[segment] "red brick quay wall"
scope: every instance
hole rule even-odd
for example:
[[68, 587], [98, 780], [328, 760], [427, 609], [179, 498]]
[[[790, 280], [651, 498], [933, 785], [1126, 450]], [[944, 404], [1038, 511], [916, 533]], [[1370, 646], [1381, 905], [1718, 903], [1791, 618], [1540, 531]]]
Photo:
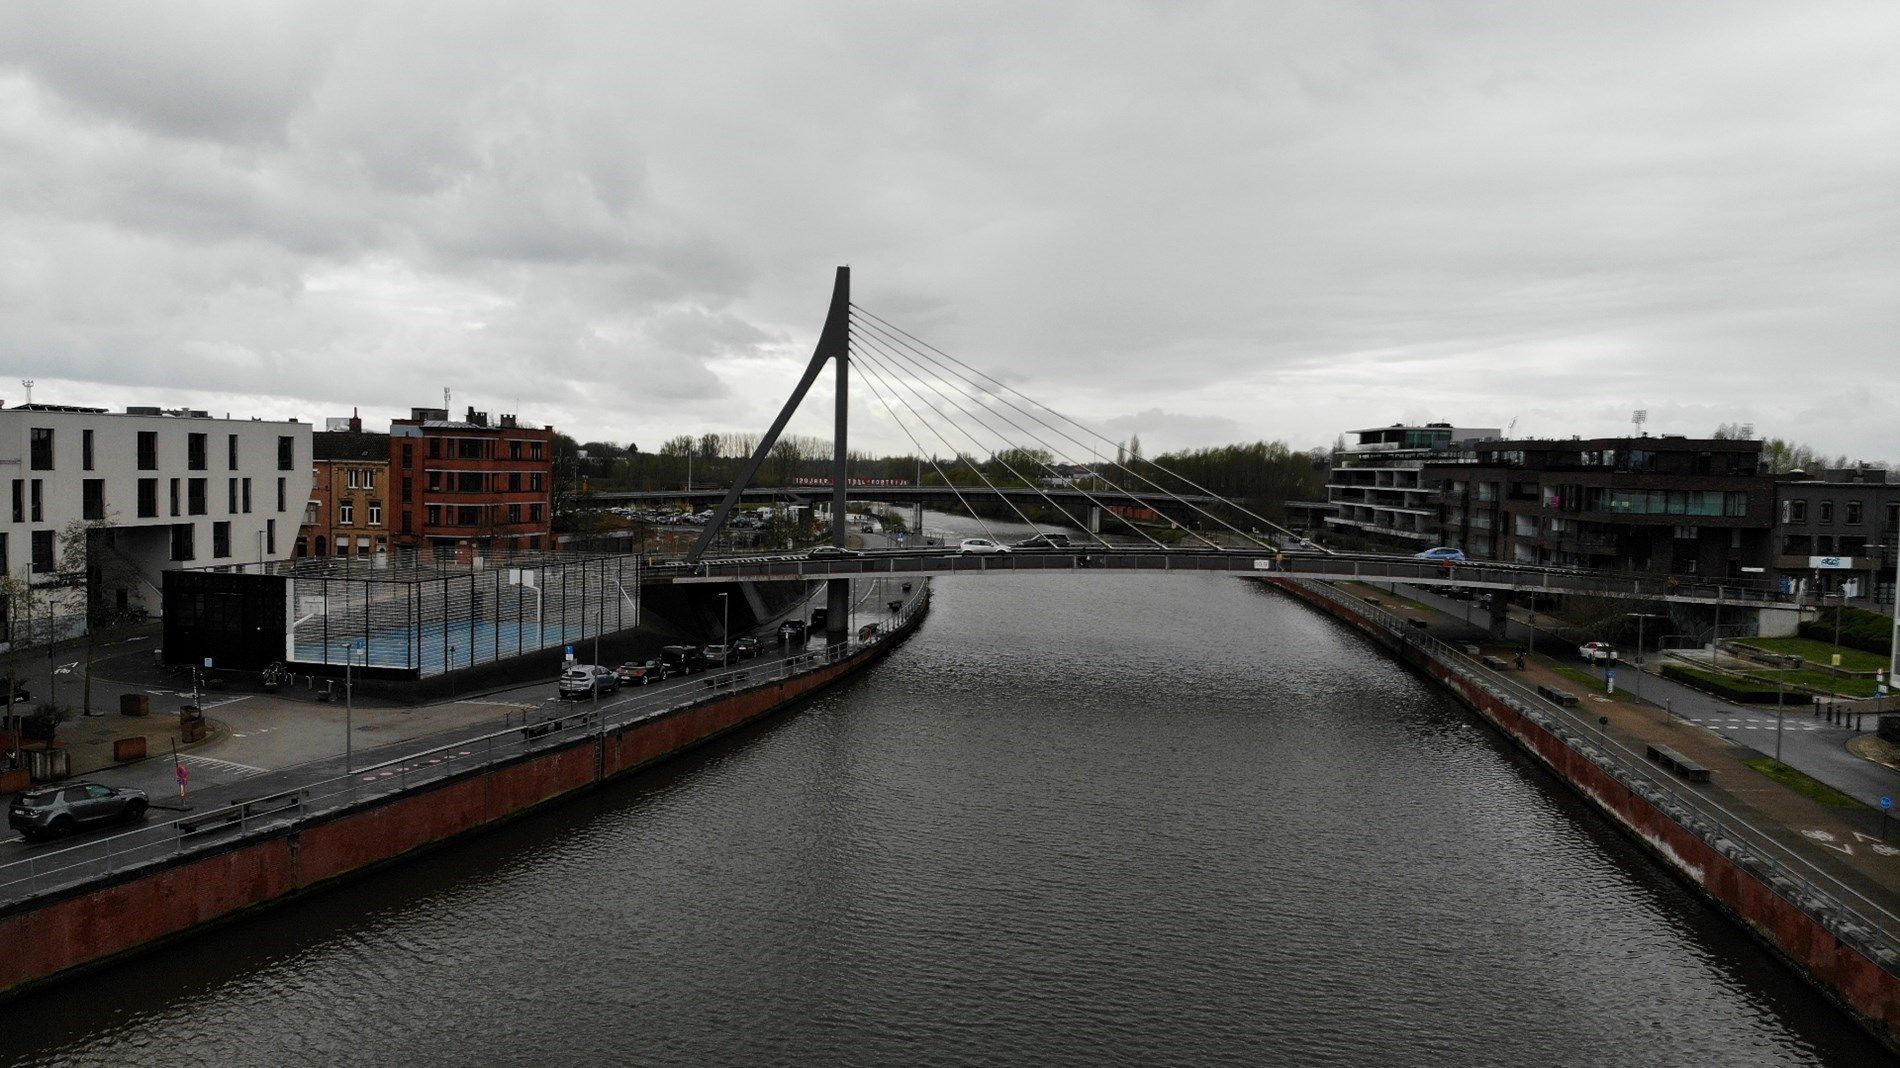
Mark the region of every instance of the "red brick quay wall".
[[880, 661], [914, 631], [928, 611], [922, 603], [899, 629], [837, 663], [756, 687], [709, 698], [566, 744], [270, 830], [20, 903], [0, 912], [0, 944], [10, 948], [0, 959], [0, 998], [9, 997], [112, 960], [135, 953], [479, 831], [670, 758], [794, 704]]
[[1900, 1051], [1900, 961], [1824, 891], [1775, 873], [1734, 839], [1691, 826], [1697, 820], [1658, 791], [1632, 785], [1605, 768], [1585, 750], [1588, 746], [1553, 729], [1552, 720], [1504, 697], [1468, 667], [1434, 651], [1426, 639], [1375, 619], [1373, 612], [1295, 581], [1266, 580], [1276, 587], [1368, 635], [1408, 665], [1439, 682], [1641, 844], [1672, 873], [1740, 925], [1890, 1048]]

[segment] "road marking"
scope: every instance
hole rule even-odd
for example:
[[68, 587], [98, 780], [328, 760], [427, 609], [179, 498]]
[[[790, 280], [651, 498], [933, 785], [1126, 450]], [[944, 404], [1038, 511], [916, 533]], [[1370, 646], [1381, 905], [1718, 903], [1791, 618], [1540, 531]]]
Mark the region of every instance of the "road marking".
[[458, 703], [473, 705], [515, 708], [524, 709], [538, 707], [532, 703], [503, 701], [473, 700], [466, 700]]
[[1853, 834], [1856, 839], [1869, 843], [1877, 843], [1882, 840], [1877, 837], [1853, 830]]
[[236, 774], [242, 778], [267, 773], [270, 769], [263, 768], [196, 754], [181, 754], [178, 760], [208, 767], [213, 770]]
[[1900, 848], [1881, 844], [1872, 845], [1873, 850], [1880, 855], [1889, 856], [1900, 856]]

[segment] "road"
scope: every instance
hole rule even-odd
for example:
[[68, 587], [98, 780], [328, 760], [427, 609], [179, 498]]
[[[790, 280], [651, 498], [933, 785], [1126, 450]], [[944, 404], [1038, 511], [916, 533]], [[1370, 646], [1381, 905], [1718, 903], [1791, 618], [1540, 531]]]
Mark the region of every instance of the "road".
[[[1867, 804], [1876, 805], [1881, 796], [1900, 796], [1900, 773], [1851, 754], [1845, 744], [1858, 733], [1814, 718], [1808, 705], [1793, 704], [1781, 719], [1781, 759], [1787, 764]], [[1618, 675], [1619, 687], [1663, 708], [1676, 717], [1770, 756], [1776, 753], [1777, 716], [1774, 707], [1734, 704], [1627, 665]], [[1421, 587], [1398, 584], [1400, 594], [1463, 620], [1469, 615], [1474, 632], [1483, 633], [1491, 619], [1483, 602], [1451, 599]], [[1512, 616], [1506, 636], [1515, 641], [1529, 642], [1529, 624]], [[1542, 648], [1548, 648], [1549, 634], [1544, 633]]]

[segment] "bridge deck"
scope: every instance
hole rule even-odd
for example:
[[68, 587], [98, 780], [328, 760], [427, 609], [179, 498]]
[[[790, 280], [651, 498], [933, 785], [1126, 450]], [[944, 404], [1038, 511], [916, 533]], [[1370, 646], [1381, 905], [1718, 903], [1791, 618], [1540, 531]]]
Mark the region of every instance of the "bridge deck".
[[700, 583], [740, 580], [793, 580], [822, 578], [1067, 572], [1093, 574], [1116, 572], [1225, 572], [1340, 581], [1369, 580], [1506, 590], [1546, 590], [1553, 593], [1754, 608], [1797, 608], [1794, 597], [1745, 584], [1675, 583], [1649, 575], [1618, 574], [1480, 561], [1459, 562], [1447, 568], [1439, 562], [1377, 555], [1278, 554], [1243, 550], [1154, 550], [1120, 549], [1023, 550], [990, 554], [960, 554], [948, 549], [875, 551], [843, 556], [786, 555], [705, 559], [698, 564], [657, 564], [643, 571], [643, 582]]

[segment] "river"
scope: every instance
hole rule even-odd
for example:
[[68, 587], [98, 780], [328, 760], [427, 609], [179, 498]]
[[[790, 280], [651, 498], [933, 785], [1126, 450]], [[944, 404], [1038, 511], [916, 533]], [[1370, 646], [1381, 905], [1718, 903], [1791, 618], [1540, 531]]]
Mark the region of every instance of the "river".
[[0, 1060], [30, 1064], [1317, 1064], [1888, 1064], [1870, 1039], [1450, 699], [1343, 628], [1257, 585], [1228, 576], [1095, 575], [942, 580], [925, 629], [870, 675], [646, 776], [451, 848], [8, 1005]]

